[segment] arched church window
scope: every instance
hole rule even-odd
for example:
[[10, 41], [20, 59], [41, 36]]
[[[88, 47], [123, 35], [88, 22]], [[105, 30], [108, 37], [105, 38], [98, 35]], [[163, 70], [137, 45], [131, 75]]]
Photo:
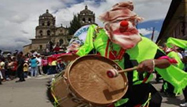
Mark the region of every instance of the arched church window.
[[51, 24], [48, 20], [47, 25], [48, 26], [52, 25]]
[[90, 17], [88, 20], [90, 24], [91, 20], [92, 21]]
[[44, 24], [46, 23], [42, 22], [42, 26], [46, 25]]
[[42, 45], [39, 45], [39, 49], [42, 49], [43, 48]]
[[63, 43], [63, 39], [60, 39], [59, 42], [60, 47]]
[[47, 36], [50, 36], [51, 35], [51, 31], [49, 29], [47, 32]]
[[40, 36], [43, 36], [43, 31], [41, 29], [39, 32]]
[[87, 20], [84, 18], [81, 20], [84, 22]]

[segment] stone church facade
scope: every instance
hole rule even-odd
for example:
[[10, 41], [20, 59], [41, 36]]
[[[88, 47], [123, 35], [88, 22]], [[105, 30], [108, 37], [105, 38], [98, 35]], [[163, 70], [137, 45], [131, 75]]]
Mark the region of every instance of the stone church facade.
[[[45, 53], [47, 48], [48, 48], [50, 40], [53, 44], [57, 44], [60, 46], [61, 50], [65, 50], [68, 45], [68, 44], [71, 39], [73, 35], [69, 35], [68, 28], [61, 25], [60, 27], [56, 27], [56, 21], [55, 17], [51, 14], [50, 14], [48, 10], [45, 11], [47, 12], [39, 16], [39, 23], [37, 27], [36, 25], [35, 32], [35, 38], [33, 39], [31, 39], [31, 44], [27, 45], [26, 44], [23, 48], [23, 53], [25, 54], [32, 51], [36, 51], [40, 53]], [[95, 23], [95, 15], [91, 10], [90, 11], [86, 5], [85, 8], [85, 9], [81, 11], [80, 12], [78, 15], [79, 20], [82, 26]]]

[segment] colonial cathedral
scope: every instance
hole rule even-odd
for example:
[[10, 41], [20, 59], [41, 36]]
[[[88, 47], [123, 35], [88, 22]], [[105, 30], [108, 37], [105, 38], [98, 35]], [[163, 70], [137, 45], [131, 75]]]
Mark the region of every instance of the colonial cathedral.
[[[26, 44], [23, 48], [23, 52], [26, 53], [32, 51], [36, 51], [42, 53], [47, 51], [45, 50], [49, 47], [49, 43], [53, 43], [55, 45], [59, 45], [61, 49], [65, 49], [68, 45], [69, 42], [73, 35], [69, 35], [69, 32], [67, 27], [64, 27], [61, 23], [61, 26], [57, 27], [56, 24], [56, 20], [54, 16], [47, 10], [45, 10], [47, 11], [43, 14], [39, 16], [38, 26], [36, 26], [35, 31], [35, 38], [31, 39], [31, 44], [27, 45]], [[91, 24], [95, 23], [95, 14], [90, 10], [89, 10], [87, 6], [84, 7], [86, 8], [78, 13], [78, 17], [79, 21], [82, 26], [89, 24]]]

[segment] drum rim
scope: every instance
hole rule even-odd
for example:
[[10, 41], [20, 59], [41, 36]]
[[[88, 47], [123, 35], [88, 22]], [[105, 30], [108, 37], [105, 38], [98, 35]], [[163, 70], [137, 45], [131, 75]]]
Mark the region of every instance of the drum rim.
[[84, 56], [77, 58], [73, 61], [72, 61], [67, 70], [66, 77], [67, 75], [67, 80], [70, 85], [71, 90], [74, 92], [75, 92], [75, 94], [87, 102], [91, 102], [92, 104], [101, 105], [107, 105], [115, 102], [122, 98], [126, 93], [128, 89], [128, 79], [126, 75], [124, 73], [123, 76], [124, 80], [126, 80], [126, 84], [127, 82], [126, 86], [125, 90], [124, 88], [123, 95], [118, 99], [112, 100], [111, 103], [99, 103], [99, 104], [95, 102], [91, 101], [87, 99], [83, 96], [81, 96], [81, 95], [73, 86], [70, 80], [70, 70], [72, 67], [74, 63], [75, 62], [83, 58], [88, 57], [99, 57], [104, 58], [111, 61], [111, 62], [116, 64], [121, 70], [122, 68], [115, 62], [114, 61], [102, 56], [96, 55], [87, 55], [85, 56]]

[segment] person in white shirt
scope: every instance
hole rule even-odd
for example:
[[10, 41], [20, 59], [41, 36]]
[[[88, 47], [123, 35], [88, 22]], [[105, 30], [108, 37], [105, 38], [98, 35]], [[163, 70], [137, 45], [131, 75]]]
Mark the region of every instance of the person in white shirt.
[[1, 69], [2, 78], [1, 79], [5, 80], [6, 79], [5, 74], [5, 63], [3, 59], [0, 59], [0, 69], [1, 67], [0, 71]]
[[41, 54], [36, 54], [36, 58], [38, 61], [38, 66], [37, 64], [38, 68], [38, 72], [40, 76], [41, 75], [43, 74], [42, 67], [42, 59], [40, 55]]

